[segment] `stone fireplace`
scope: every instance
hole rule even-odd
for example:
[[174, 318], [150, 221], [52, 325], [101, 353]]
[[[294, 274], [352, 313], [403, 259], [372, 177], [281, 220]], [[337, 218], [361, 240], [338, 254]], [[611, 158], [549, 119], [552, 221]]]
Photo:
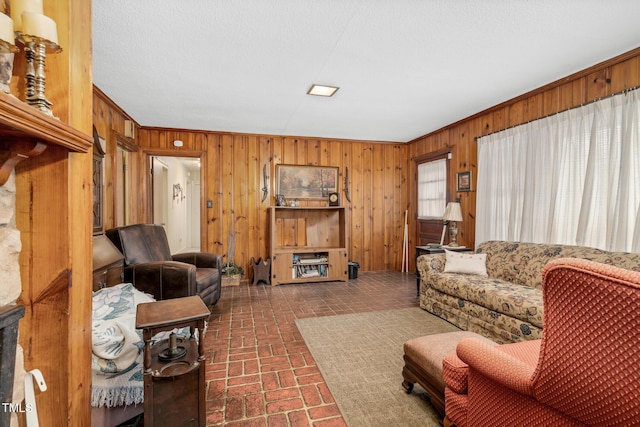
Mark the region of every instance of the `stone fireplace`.
[[[0, 281], [0, 307], [11, 306], [15, 304], [22, 291], [20, 272], [19, 257], [21, 249], [20, 233], [16, 226], [15, 216], [16, 208], [16, 196], [15, 173], [12, 173], [6, 183], [0, 187]], [[2, 403], [10, 403], [14, 405], [21, 402], [24, 397], [24, 360], [22, 347], [18, 345], [16, 349], [13, 394], [11, 400], [4, 396], [2, 400], [10, 400]], [[17, 425], [17, 417], [12, 414], [11, 425]], [[11, 346], [4, 342], [0, 348], [4, 349]], [[2, 355], [3, 363], [7, 355]]]

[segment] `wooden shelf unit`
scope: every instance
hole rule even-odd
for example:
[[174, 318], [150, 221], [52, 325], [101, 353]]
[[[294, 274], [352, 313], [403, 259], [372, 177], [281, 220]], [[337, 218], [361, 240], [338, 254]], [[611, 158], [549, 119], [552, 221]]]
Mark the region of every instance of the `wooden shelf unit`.
[[348, 224], [347, 211], [345, 207], [281, 207], [271, 206], [269, 211], [270, 223], [271, 285], [276, 285], [286, 283], [302, 283], [326, 281], [348, 281]]

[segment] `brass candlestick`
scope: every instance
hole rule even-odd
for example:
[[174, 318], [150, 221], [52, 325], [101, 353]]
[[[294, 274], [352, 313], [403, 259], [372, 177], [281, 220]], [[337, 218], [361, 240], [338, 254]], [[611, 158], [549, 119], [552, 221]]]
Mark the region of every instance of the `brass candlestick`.
[[33, 107], [54, 118], [51, 108], [52, 104], [45, 96], [46, 80], [45, 69], [46, 53], [58, 53], [62, 51], [59, 45], [43, 38], [26, 34], [19, 34], [18, 39], [25, 44], [26, 68], [25, 72], [26, 88], [26, 102]]

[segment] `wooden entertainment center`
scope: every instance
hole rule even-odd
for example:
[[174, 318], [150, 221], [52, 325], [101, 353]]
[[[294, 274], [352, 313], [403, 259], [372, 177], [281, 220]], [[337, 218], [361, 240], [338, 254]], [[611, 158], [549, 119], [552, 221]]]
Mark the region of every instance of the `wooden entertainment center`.
[[270, 225], [271, 284], [276, 285], [287, 283], [302, 283], [326, 281], [348, 281], [348, 221], [346, 208], [338, 206], [314, 207], [282, 207], [272, 206], [269, 211]]

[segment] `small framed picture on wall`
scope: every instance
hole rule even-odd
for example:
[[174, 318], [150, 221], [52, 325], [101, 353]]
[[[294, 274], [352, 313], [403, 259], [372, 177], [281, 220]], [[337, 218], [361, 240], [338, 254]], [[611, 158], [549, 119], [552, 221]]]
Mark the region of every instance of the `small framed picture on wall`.
[[466, 171], [457, 173], [457, 192], [464, 192], [473, 191], [472, 184], [472, 171]]

